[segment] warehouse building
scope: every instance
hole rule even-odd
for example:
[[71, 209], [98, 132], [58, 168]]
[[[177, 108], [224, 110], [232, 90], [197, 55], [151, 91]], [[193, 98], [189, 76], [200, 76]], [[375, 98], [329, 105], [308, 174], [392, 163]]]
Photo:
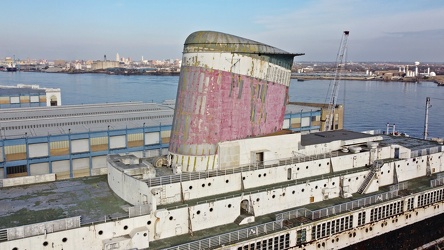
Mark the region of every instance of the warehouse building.
[[[24, 176], [34, 176], [54, 173], [57, 179], [63, 179], [106, 174], [106, 154], [133, 154], [139, 158], [157, 156], [167, 154], [171, 132], [174, 109], [174, 101], [167, 101], [161, 104], [136, 102], [120, 103], [77, 105], [50, 107], [0, 109], [0, 179]], [[289, 104], [284, 119], [284, 129], [306, 132], [320, 131], [321, 125], [321, 108]]]
[[59, 88], [55, 89], [51, 88], [40, 88], [39, 85], [31, 85], [19, 84], [16, 86], [0, 86], [0, 109], [11, 108], [30, 107], [53, 106], [61, 106], [61, 93]]

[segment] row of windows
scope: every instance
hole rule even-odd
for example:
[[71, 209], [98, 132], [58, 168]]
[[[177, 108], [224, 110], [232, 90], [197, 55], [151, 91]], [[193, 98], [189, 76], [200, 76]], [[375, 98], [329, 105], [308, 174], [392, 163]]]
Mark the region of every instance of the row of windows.
[[353, 215], [349, 215], [351, 216], [347, 216], [330, 221], [322, 223], [312, 227], [312, 239], [318, 239], [337, 233], [353, 228]]
[[147, 109], [143, 109], [125, 110], [105, 111], [97, 112], [74, 113], [68, 114], [62, 114], [42, 115], [36, 116], [38, 115], [33, 115], [18, 117], [11, 117], [1, 118], [0, 120], [8, 120], [29, 119], [47, 118], [56, 117], [63, 117], [78, 116], [93, 115], [106, 114], [121, 113], [134, 112], [151, 111], [155, 111], [162, 110], [159, 108], [151, 108]]
[[278, 236], [260, 241], [246, 245], [242, 247], [238, 247], [238, 250], [279, 250], [288, 249], [290, 246], [290, 235], [288, 232], [287, 234]]
[[385, 205], [375, 208], [371, 209], [370, 214], [370, 222], [372, 222], [380, 220], [403, 212], [403, 201], [398, 201], [393, 203]]
[[433, 203], [444, 200], [444, 193], [443, 189], [439, 189], [441, 190], [437, 190], [426, 193], [418, 196], [418, 199], [417, 203], [418, 207], [420, 207], [432, 204]]
[[110, 119], [102, 120], [84, 121], [68, 122], [60, 123], [42, 124], [38, 124], [28, 125], [18, 126], [2, 127], [3, 130], [12, 130], [25, 129], [34, 128], [53, 127], [57, 127], [74, 125], [93, 124], [108, 123], [112, 122], [127, 121], [135, 120], [156, 119], [173, 117], [173, 115], [161, 115], [159, 116], [135, 117], [128, 118]]

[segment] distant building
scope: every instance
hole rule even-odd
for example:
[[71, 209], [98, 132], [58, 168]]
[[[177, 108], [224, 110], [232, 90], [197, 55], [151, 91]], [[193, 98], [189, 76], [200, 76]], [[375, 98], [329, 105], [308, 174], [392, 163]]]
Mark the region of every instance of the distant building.
[[60, 89], [46, 88], [40, 88], [39, 85], [29, 85], [19, 84], [16, 86], [0, 86], [0, 109], [9, 108], [31, 107], [48, 106], [61, 106], [61, 94]]
[[115, 68], [119, 67], [119, 62], [115, 61], [96, 61], [92, 63], [91, 68], [93, 70], [102, 70], [110, 68]]

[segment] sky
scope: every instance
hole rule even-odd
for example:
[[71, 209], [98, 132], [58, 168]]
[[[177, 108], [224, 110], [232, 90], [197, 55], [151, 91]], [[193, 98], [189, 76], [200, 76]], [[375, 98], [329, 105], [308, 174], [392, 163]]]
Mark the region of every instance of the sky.
[[347, 60], [358, 62], [444, 62], [444, 1], [440, 0], [289, 0], [276, 1], [248, 0], [180, 0], [70, 0], [18, 0], [10, 1], [2, 0], [0, 14], [2, 22], [0, 26], [0, 58], [14, 56], [19, 59], [77, 60], [102, 60], [105, 54], [108, 59], [114, 60], [117, 52], [122, 57], [129, 57], [133, 60], [150, 59], [181, 59], [183, 46], [188, 35], [196, 31], [205, 30], [217, 31], [235, 35], [264, 43], [294, 53], [305, 53], [305, 56], [298, 57], [296, 61], [335, 61], [343, 31], [349, 29]]

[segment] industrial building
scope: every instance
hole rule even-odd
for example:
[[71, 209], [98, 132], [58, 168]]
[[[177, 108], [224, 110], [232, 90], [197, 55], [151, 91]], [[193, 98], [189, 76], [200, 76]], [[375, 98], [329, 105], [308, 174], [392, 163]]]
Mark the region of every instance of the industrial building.
[[[131, 153], [138, 157], [148, 157], [166, 154], [169, 146], [174, 109], [174, 101], [168, 101], [161, 104], [136, 102], [103, 104], [73, 105], [54, 107], [0, 109], [0, 178], [9, 178], [21, 176], [32, 176], [48, 174], [55, 174], [57, 179], [61, 179], [106, 174], [106, 155]], [[283, 128], [294, 131], [311, 132], [321, 130], [321, 108], [304, 106], [296, 104], [288, 104], [284, 118]]]
[[0, 109], [11, 108], [30, 107], [53, 106], [61, 106], [61, 93], [59, 88], [40, 88], [39, 85], [33, 85], [17, 84], [17, 86], [0, 86]]

